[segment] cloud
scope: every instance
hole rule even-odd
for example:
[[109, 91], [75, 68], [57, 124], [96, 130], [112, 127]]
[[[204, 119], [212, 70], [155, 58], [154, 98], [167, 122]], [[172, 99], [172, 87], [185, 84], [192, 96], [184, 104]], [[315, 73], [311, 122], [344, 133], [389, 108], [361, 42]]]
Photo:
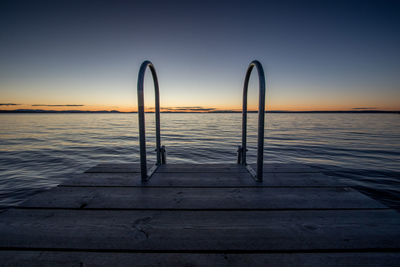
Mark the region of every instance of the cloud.
[[378, 109], [375, 107], [358, 107], [354, 108], [351, 109], [355, 110], [365, 110]]
[[76, 104], [60, 105], [51, 105], [39, 104], [35, 104], [31, 106], [44, 107], [80, 107], [85, 105]]
[[202, 109], [205, 107], [199, 106], [185, 106], [181, 107], [170, 107], [173, 109]]
[[194, 106], [190, 107], [172, 107], [160, 108], [164, 111], [177, 112], [208, 112], [216, 110], [216, 108], [206, 108], [199, 106]]
[[15, 106], [20, 105], [22, 104], [8, 103], [0, 103], [0, 106]]

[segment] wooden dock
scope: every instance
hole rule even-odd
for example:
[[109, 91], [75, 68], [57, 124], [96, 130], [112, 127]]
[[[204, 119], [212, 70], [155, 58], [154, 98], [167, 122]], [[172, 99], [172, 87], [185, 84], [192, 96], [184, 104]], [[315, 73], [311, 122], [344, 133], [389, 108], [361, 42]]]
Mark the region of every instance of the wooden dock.
[[298, 164], [264, 164], [264, 182], [256, 183], [243, 165], [231, 164], [169, 164], [160, 166], [146, 185], [141, 183], [139, 166], [132, 164], [100, 164], [79, 175], [75, 175], [58, 187], [36, 195], [21, 205], [4, 211], [0, 215], [0, 266], [93, 266], [103, 265], [132, 266], [397, 266], [400, 262], [400, 213], [325, 175], [311, 167]]

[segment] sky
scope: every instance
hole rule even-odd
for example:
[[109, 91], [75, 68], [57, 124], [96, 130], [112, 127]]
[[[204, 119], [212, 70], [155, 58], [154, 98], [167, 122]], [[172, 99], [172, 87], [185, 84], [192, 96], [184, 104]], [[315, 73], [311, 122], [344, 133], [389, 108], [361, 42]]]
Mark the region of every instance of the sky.
[[[400, 1], [161, 1], [39, 1], [1, 0], [0, 8], [0, 109], [102, 110], [137, 111], [137, 77], [140, 64], [145, 60], [152, 61], [157, 71], [160, 87], [160, 99], [163, 110], [196, 111], [223, 110], [240, 110], [245, 72], [250, 62], [255, 59], [261, 62], [265, 70], [267, 87], [266, 100], [267, 110], [307, 111], [312, 110], [361, 110], [365, 109], [400, 110]], [[249, 110], [256, 110], [258, 101], [258, 74], [253, 70], [249, 88]], [[154, 107], [154, 88], [149, 70], [145, 80], [145, 100], [147, 108]]]

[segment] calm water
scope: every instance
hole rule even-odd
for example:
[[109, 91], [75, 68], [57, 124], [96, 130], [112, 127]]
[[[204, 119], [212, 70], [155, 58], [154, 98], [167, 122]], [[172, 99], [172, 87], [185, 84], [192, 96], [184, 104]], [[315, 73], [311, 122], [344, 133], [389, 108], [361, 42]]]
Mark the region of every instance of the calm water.
[[[80, 173], [92, 166], [102, 162], [139, 162], [137, 114], [1, 114], [0, 119], [0, 206], [16, 205], [38, 191], [55, 186], [69, 177], [71, 173]], [[393, 207], [400, 209], [400, 114], [266, 114], [265, 162], [295, 162], [306, 163], [320, 168], [324, 172], [350, 184]], [[241, 139], [241, 114], [161, 114], [162, 142], [167, 147], [167, 159], [169, 163], [236, 163], [236, 151]], [[255, 161], [257, 114], [249, 114], [248, 141], [250, 146], [248, 154], [249, 162]], [[147, 126], [148, 151], [154, 150], [154, 114], [148, 114], [146, 118]], [[149, 160], [154, 160], [155, 156], [153, 151]]]

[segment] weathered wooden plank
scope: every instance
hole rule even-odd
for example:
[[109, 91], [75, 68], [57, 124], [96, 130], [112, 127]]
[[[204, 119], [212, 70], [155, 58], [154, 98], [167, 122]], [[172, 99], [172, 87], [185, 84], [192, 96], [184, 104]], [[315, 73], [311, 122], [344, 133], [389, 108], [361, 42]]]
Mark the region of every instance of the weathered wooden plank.
[[224, 188], [150, 188], [128, 187], [59, 187], [37, 195], [19, 206], [21, 207], [62, 208], [118, 209], [188, 209], [192, 210], [201, 209], [339, 209], [388, 208], [382, 204], [350, 188]]
[[274, 211], [116, 211], [94, 210], [32, 210], [14, 209], [3, 213], [0, 222], [0, 248], [39, 248], [43, 250], [47, 248], [56, 249], [92, 249], [138, 251], [213, 251], [249, 251], [258, 252], [305, 251], [345, 249], [369, 250], [378, 249], [400, 249], [400, 215], [394, 210], [374, 210]]
[[[156, 172], [247, 172], [247, 170], [240, 165], [234, 164], [167, 164], [161, 166], [160, 165]], [[85, 172], [92, 173], [140, 173], [140, 166], [136, 164], [109, 164], [107, 165], [101, 164], [93, 167]]]
[[[240, 187], [244, 186], [249, 187], [258, 187], [305, 186], [309, 187], [316, 186], [346, 186], [345, 184], [332, 177], [324, 175], [320, 173], [267, 173], [262, 183], [256, 182], [249, 173], [155, 173], [149, 181], [144, 185], [147, 187], [155, 186], [160, 187]], [[62, 184], [62, 186], [143, 186], [139, 173], [84, 173], [73, 176]]]
[[0, 261], [3, 266], [27, 266], [31, 267], [40, 266], [134, 266], [230, 266], [234, 267], [251, 266], [322, 266], [326, 267], [337, 266], [397, 266], [400, 261], [400, 253], [295, 253], [246, 254], [207, 254], [185, 253], [121, 253], [79, 252], [29, 251], [20, 251], [12, 250], [10, 251], [0, 251]]
[[[312, 173], [321, 172], [318, 168], [312, 167], [305, 164], [293, 163], [264, 163], [263, 172], [266, 173]], [[256, 164], [250, 164], [250, 165], [255, 171], [257, 167]]]
[[[189, 173], [224, 172], [231, 172], [248, 173], [248, 171], [243, 165], [233, 164], [191, 164], [185, 165], [171, 164], [167, 164], [159, 167], [157, 170], [158, 173], [167, 173], [171, 172], [176, 173], [180, 172]], [[317, 172], [321, 172], [318, 170], [305, 165], [301, 166], [286, 164], [264, 164], [264, 173], [286, 173]], [[252, 167], [255, 168], [255, 166]]]
[[[164, 172], [198, 172], [202, 173], [207, 172], [248, 172], [244, 166], [236, 164], [168, 164], [160, 166], [157, 170], [158, 173]], [[100, 164], [89, 169], [85, 172], [94, 173], [136, 173], [140, 172], [140, 165], [131, 163], [133, 164]], [[306, 165], [294, 164], [265, 163], [264, 166], [264, 173], [277, 172], [319, 172], [319, 170], [310, 167]]]
[[142, 186], [141, 178], [140, 173], [90, 173], [84, 172], [86, 173], [69, 175], [69, 177], [66, 181], [62, 182], [59, 186]]

